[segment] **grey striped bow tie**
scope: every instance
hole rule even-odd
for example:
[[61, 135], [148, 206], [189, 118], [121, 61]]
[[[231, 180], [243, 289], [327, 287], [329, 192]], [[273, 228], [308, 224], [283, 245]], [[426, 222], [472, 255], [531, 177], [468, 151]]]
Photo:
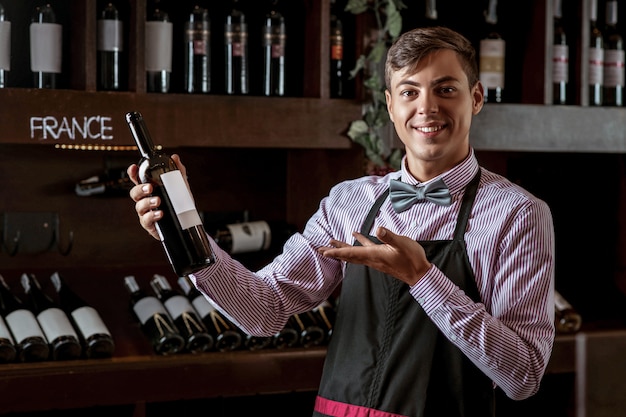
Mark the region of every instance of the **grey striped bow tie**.
[[406, 210], [416, 203], [423, 201], [430, 201], [439, 205], [450, 205], [452, 200], [448, 189], [444, 181], [441, 178], [424, 186], [416, 186], [397, 180], [390, 180], [390, 199], [392, 206], [397, 213], [402, 212]]

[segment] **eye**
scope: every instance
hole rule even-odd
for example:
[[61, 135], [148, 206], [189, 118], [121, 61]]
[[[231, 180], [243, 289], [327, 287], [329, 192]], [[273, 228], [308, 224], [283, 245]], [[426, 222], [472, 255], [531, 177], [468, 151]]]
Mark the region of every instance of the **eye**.
[[457, 91], [455, 87], [449, 86], [443, 86], [439, 88], [439, 91], [441, 95], [451, 95], [455, 93]]
[[410, 97], [417, 96], [418, 94], [418, 92], [414, 90], [404, 90], [400, 92], [400, 95], [404, 97]]

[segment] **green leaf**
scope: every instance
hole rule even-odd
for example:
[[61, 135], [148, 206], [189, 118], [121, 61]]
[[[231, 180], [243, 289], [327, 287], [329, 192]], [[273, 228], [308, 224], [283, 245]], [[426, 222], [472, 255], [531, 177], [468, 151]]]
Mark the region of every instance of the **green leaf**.
[[354, 140], [358, 137], [362, 135], [367, 134], [369, 128], [367, 124], [364, 120], [354, 120], [356, 121], [352, 121], [349, 127], [347, 134], [350, 138]]
[[344, 10], [350, 12], [354, 14], [359, 14], [364, 12], [368, 10], [368, 0], [349, 0]]

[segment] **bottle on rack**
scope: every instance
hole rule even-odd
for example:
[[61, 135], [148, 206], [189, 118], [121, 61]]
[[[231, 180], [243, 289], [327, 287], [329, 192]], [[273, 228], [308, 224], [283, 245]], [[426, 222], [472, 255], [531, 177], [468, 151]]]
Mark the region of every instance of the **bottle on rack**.
[[115, 348], [114, 341], [110, 332], [97, 310], [90, 305], [71, 288], [57, 271], [51, 275], [50, 279], [56, 291], [59, 300], [59, 304], [71, 320], [78, 332], [84, 348], [83, 350], [87, 358], [107, 358], [112, 356]]
[[156, 224], [162, 245], [177, 276], [183, 276], [211, 265], [214, 261], [215, 257], [192, 196], [185, 180], [170, 156], [155, 147], [141, 114], [137, 112], [126, 113], [126, 118], [132, 134], [141, 154], [141, 158], [139, 162], [139, 180], [143, 183], [150, 183], [153, 187], [153, 195], [160, 197], [161, 201], [160, 209], [163, 213], [162, 217]]
[[278, 332], [272, 337], [272, 344], [275, 348], [279, 349], [283, 349], [297, 346], [299, 341], [299, 333], [297, 329], [293, 327], [292, 321], [290, 319], [285, 326]]
[[590, 38], [588, 52], [588, 79], [589, 105], [594, 106], [601, 106], [603, 103], [604, 65], [604, 48], [603, 35], [597, 23], [597, 0], [589, 0], [590, 14]]
[[320, 345], [326, 341], [326, 333], [318, 323], [312, 310], [307, 312], [292, 315], [289, 319], [290, 326], [296, 329], [299, 333], [299, 343], [301, 346], [306, 348]]
[[486, 36], [480, 40], [479, 49], [479, 74], [480, 80], [485, 89], [484, 94], [485, 102], [494, 103], [499, 103], [503, 101], [503, 94], [505, 79], [505, 57], [506, 43], [498, 29], [497, 0], [489, 0], [488, 9], [485, 13], [486, 32]]
[[285, 19], [278, 6], [279, 0], [270, 0], [271, 6], [265, 17], [263, 36], [264, 65], [263, 68], [263, 92], [265, 96], [285, 96], [285, 52], [286, 38]]
[[625, 80], [625, 56], [623, 40], [621, 33], [621, 29], [618, 24], [618, 0], [610, 0], [606, 2], [606, 25], [604, 33], [604, 63], [603, 86], [603, 105], [608, 106], [624, 106], [624, 99], [623, 95]]
[[209, 93], [211, 88], [211, 80], [210, 25], [209, 13], [207, 9], [199, 6], [195, 5], [189, 16], [185, 26], [185, 45], [186, 49], [185, 54], [185, 91], [188, 93]]
[[85, 197], [92, 196], [121, 197], [127, 198], [130, 190], [134, 185], [132, 181], [128, 176], [125, 169], [119, 170], [109, 170], [100, 175], [95, 175], [84, 179], [75, 184], [75, 192], [77, 196]]
[[17, 359], [21, 362], [31, 362], [44, 361], [48, 359], [50, 354], [50, 349], [46, 338], [33, 312], [27, 308], [21, 300], [12, 292], [2, 276], [0, 276], [0, 314], [4, 319], [13, 336], [17, 353]]
[[43, 291], [35, 275], [24, 273], [21, 277], [21, 283], [26, 295], [26, 300], [31, 310], [35, 315], [50, 345], [51, 354], [52, 360], [70, 360], [79, 358], [82, 353], [82, 347], [80, 343], [79, 338], [67, 314], [62, 310], [58, 304]]
[[343, 54], [344, 51], [343, 46], [344, 39], [343, 32], [343, 24], [341, 18], [341, 11], [338, 9], [337, 0], [331, 0], [330, 31], [330, 96], [333, 98], [341, 98], [345, 96], [344, 87], [344, 81]]
[[97, 65], [98, 89], [108, 91], [118, 91], [122, 89], [122, 73], [126, 67], [123, 61], [123, 23], [120, 18], [118, 10], [113, 3], [108, 3], [101, 12], [97, 21]]
[[207, 330], [188, 298], [178, 291], [173, 289], [165, 276], [157, 274], [154, 274], [150, 284], [155, 293], [166, 309], [181, 335], [186, 340], [185, 349], [189, 352], [194, 353], [198, 353], [210, 351], [214, 345], [214, 340]]
[[569, 63], [569, 48], [565, 29], [563, 24], [562, 13], [562, 0], [553, 0], [553, 5], [554, 13], [553, 20], [552, 73], [553, 95], [552, 103], [564, 105], [568, 103]]
[[582, 318], [578, 312], [574, 308], [559, 292], [555, 290], [555, 325], [558, 333], [575, 333], [580, 329], [582, 322]]
[[438, 24], [438, 13], [436, 5], [436, 0], [426, 0], [426, 4], [425, 6], [426, 10], [425, 13], [425, 17], [427, 21], [429, 26], [433, 26]]
[[140, 288], [134, 276], [130, 275], [124, 278], [124, 285], [130, 295], [130, 306], [144, 333], [149, 340], [155, 352], [162, 355], [167, 355], [176, 353], [182, 350], [185, 345], [185, 341], [178, 331], [162, 302], [154, 296], [148, 294]]
[[332, 335], [336, 314], [335, 309], [330, 301], [331, 300], [325, 300], [316, 307], [313, 311], [315, 315], [317, 324], [324, 330], [325, 336], [325, 342], [329, 341]]
[[232, 0], [232, 4], [226, 19], [224, 30], [225, 54], [225, 75], [226, 93], [232, 95], [244, 95], [249, 94], [248, 50], [248, 30], [245, 13], [240, 8], [239, 0]]
[[56, 20], [56, 15], [49, 3], [36, 8], [29, 28], [30, 34], [30, 60], [31, 70], [34, 75], [34, 87], [41, 89], [53, 89], [57, 88], [57, 79], [62, 70], [62, 25], [58, 24]]
[[146, 87], [148, 92], [164, 93], [168, 93], [170, 89], [170, 78], [172, 70], [173, 25], [170, 21], [169, 14], [161, 8], [161, 3], [157, 0], [153, 9], [148, 14], [145, 29], [145, 49]]
[[285, 242], [295, 231], [293, 227], [287, 224], [279, 222], [255, 221], [230, 224], [216, 230], [213, 236], [214, 240], [222, 249], [231, 254], [236, 254], [268, 250], [271, 248], [277, 248]]
[[15, 360], [17, 352], [13, 338], [8, 326], [0, 314], [0, 363], [7, 363], [12, 362]]
[[11, 22], [7, 20], [7, 17], [3, 6], [0, 2], [0, 88], [6, 88], [8, 85], [8, 75], [10, 71], [11, 45]]
[[265, 349], [271, 346], [272, 342], [272, 337], [256, 336], [252, 335], [242, 332], [243, 342], [243, 346], [247, 349], [251, 351], [256, 351]]
[[237, 350], [242, 344], [242, 338], [241, 334], [237, 328], [213, 306], [195, 286], [188, 276], [179, 277], [177, 283], [190, 302], [214, 340], [214, 349], [221, 352]]

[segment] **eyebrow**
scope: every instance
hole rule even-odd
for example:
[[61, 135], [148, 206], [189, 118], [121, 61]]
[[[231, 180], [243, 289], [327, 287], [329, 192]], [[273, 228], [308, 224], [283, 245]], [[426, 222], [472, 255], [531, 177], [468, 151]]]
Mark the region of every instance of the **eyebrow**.
[[[458, 79], [452, 76], [443, 76], [434, 80], [430, 83], [430, 86], [434, 86], [451, 81], [457, 82], [461, 82]], [[417, 87], [419, 87], [423, 84], [416, 82], [415, 82], [409, 79], [405, 79], [400, 81], [397, 85], [397, 87], [404, 86], [402, 85], [407, 85]]]

